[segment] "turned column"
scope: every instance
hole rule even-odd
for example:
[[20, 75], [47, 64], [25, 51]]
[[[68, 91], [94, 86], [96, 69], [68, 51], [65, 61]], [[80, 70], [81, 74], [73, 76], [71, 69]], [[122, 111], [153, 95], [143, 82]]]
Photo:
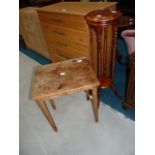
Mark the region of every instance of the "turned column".
[[119, 95], [114, 84], [114, 69], [116, 48], [117, 34], [119, 18], [122, 15], [120, 11], [109, 9], [102, 9], [104, 10], [99, 10], [93, 11], [89, 13], [85, 16], [89, 29], [90, 37], [90, 55], [89, 53], [90, 59], [90, 63], [96, 73], [97, 76], [100, 82], [100, 86], [101, 88], [105, 88], [112, 87], [113, 90], [118, 97]]

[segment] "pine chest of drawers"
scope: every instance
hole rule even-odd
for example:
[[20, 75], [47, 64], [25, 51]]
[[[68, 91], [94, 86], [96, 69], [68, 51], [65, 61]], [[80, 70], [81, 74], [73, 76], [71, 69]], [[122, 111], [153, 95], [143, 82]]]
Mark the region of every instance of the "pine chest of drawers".
[[106, 8], [116, 8], [116, 2], [61, 2], [55, 4], [43, 7], [38, 9], [38, 13], [42, 27], [43, 32], [49, 48], [51, 59], [54, 62], [60, 61], [77, 57], [86, 56], [88, 56], [89, 52], [89, 33], [87, 24], [84, 18], [85, 15], [89, 12], [95, 10]]
[[20, 31], [26, 45], [26, 47], [32, 50], [49, 59], [50, 59], [50, 57], [48, 47], [44, 37], [40, 23], [40, 21], [38, 17], [37, 11], [36, 11], [38, 7], [26, 7], [19, 10], [19, 23]]

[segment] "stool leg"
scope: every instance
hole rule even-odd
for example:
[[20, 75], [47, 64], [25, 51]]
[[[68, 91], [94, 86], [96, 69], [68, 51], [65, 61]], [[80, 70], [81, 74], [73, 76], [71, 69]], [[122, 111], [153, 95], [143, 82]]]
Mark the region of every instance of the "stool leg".
[[92, 90], [93, 100], [93, 108], [95, 121], [98, 122], [98, 100], [97, 89], [95, 86]]
[[46, 101], [40, 100], [38, 100], [37, 103], [43, 113], [52, 127], [54, 130], [54, 131], [58, 131], [57, 127], [51, 115], [45, 102]]
[[100, 90], [101, 89], [97, 88], [97, 96], [98, 100], [97, 103], [99, 109], [100, 103], [100, 96], [101, 98]]
[[89, 100], [90, 100], [90, 96], [88, 95], [90, 95], [90, 91], [87, 90], [85, 91], [86, 95], [86, 99]]
[[49, 101], [51, 105], [54, 110], [56, 109], [56, 105], [55, 104], [54, 99], [50, 99]]

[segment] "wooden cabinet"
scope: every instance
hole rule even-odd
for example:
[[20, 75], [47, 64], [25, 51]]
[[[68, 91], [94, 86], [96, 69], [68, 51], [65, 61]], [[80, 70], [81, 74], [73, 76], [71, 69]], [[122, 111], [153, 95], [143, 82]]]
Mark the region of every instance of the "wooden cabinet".
[[27, 48], [31, 49], [40, 54], [44, 56], [49, 59], [50, 59], [50, 57], [48, 47], [46, 41], [45, 41], [43, 33], [41, 28], [40, 21], [38, 17], [37, 10], [36, 12], [36, 7], [28, 7], [26, 8], [20, 9], [19, 16], [19, 20], [20, 32], [26, 44]]
[[129, 59], [130, 63], [129, 61], [129, 66], [127, 72], [127, 83], [126, 87], [125, 100], [123, 106], [124, 108], [128, 108], [135, 109], [135, 52], [134, 52], [130, 55]]
[[76, 58], [74, 57], [88, 56], [89, 52], [89, 35], [88, 26], [84, 17], [87, 13], [93, 10], [101, 9], [110, 7], [111, 8], [116, 8], [116, 2], [62, 2], [60, 3], [59, 3], [43, 7], [38, 9], [38, 13], [41, 23], [43, 32], [47, 42], [50, 52], [51, 58], [53, 62], [61, 61], [67, 59]]

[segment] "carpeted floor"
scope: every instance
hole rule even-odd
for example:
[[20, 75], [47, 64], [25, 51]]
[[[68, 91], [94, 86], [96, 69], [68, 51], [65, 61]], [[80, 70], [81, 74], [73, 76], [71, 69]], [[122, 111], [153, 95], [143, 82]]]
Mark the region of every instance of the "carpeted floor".
[[127, 119], [122, 115], [104, 103], [102, 103], [99, 109], [99, 123], [95, 123], [94, 121], [91, 103], [87, 101], [84, 94], [80, 93], [74, 94], [69, 96], [58, 98], [56, 102], [57, 109], [54, 111], [49, 107], [52, 114], [57, 124], [59, 130], [56, 134], [52, 129], [37, 106], [34, 102], [30, 100], [31, 84], [32, 72], [34, 66], [38, 65], [38, 63], [20, 52], [20, 65], [19, 63], [20, 71], [20, 83], [19, 118], [20, 134], [19, 132], [20, 140], [20, 155], [134, 155], [135, 149], [135, 125], [133, 120]]

